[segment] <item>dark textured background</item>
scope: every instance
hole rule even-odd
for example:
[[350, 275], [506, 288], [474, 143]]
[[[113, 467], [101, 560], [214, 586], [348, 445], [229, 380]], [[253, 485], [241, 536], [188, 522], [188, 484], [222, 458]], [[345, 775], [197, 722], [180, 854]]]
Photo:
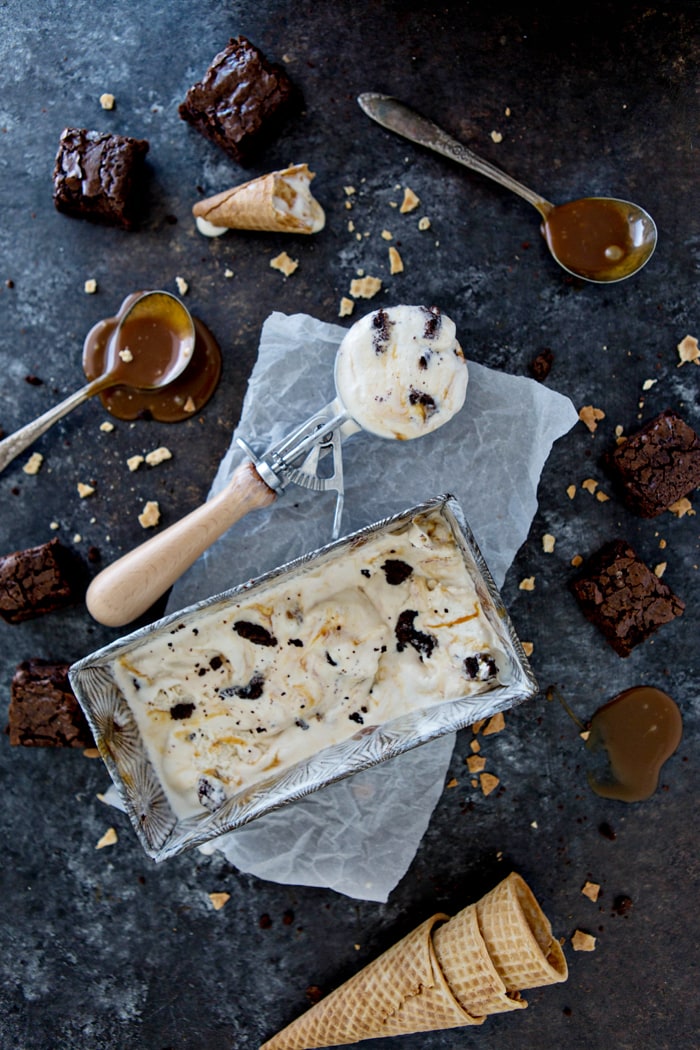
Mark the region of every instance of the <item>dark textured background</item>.
[[[200, 417], [181, 425], [119, 424], [111, 435], [99, 432], [105, 413], [97, 402], [82, 406], [35, 446], [46, 458], [36, 478], [22, 473], [23, 456], [0, 476], [0, 551], [22, 548], [58, 535], [84, 554], [94, 544], [106, 563], [144, 538], [136, 519], [146, 498], [159, 499], [166, 525], [202, 501], [236, 423], [262, 323], [271, 310], [302, 311], [331, 322], [358, 266], [385, 278], [384, 290], [370, 305], [436, 301], [454, 318], [469, 357], [519, 375], [545, 346], [555, 353], [549, 386], [607, 413], [594, 436], [580, 424], [555, 446], [540, 484], [540, 509], [503, 591], [519, 635], [535, 644], [532, 660], [543, 694], [508, 716], [506, 732], [484, 741], [484, 752], [502, 787], [487, 799], [469, 785], [469, 732], [459, 735], [450, 773], [459, 783], [444, 792], [412, 867], [385, 905], [354, 901], [328, 891], [281, 886], [239, 874], [218, 856], [185, 855], [155, 867], [144, 855], [125, 817], [96, 800], [108, 783], [102, 764], [72, 752], [0, 747], [3, 805], [0, 1045], [25, 1050], [250, 1050], [305, 1008], [309, 985], [328, 991], [433, 911], [458, 909], [490, 888], [512, 866], [529, 881], [566, 945], [569, 983], [529, 994], [529, 1010], [488, 1020], [481, 1029], [411, 1036], [391, 1043], [407, 1050], [685, 1048], [697, 1043], [697, 761], [698, 518], [635, 519], [614, 499], [602, 504], [581, 490], [572, 503], [565, 488], [601, 473], [598, 461], [620, 423], [627, 430], [669, 406], [700, 427], [697, 367], [677, 367], [676, 343], [698, 330], [697, 81], [700, 9], [697, 3], [594, 3], [583, 5], [378, 2], [172, 2], [70, 3], [0, 0], [0, 425], [8, 433], [81, 384], [80, 350], [87, 330], [135, 288], [189, 282], [188, 305], [219, 337], [225, 360], [221, 386]], [[506, 191], [376, 127], [361, 113], [354, 99], [364, 89], [394, 93], [553, 201], [606, 193], [639, 201], [658, 221], [660, 246], [644, 272], [628, 282], [603, 288], [571, 280], [547, 255], [534, 209]], [[286, 67], [305, 104], [246, 172], [177, 118], [177, 103], [229, 37], [242, 33]], [[586, 786], [581, 740], [563, 708], [545, 693], [554, 684], [583, 720], [615, 693], [639, 682], [666, 688], [682, 707], [685, 736], [653, 799], [635, 806], [600, 800]], [[651, 566], [667, 560], [666, 581], [688, 602], [685, 616], [622, 661], [583, 619], [566, 589], [571, 558], [616, 535], [626, 536]], [[149, 138], [150, 202], [146, 227], [130, 235], [67, 218], [52, 208], [51, 172], [60, 130], [69, 124]], [[195, 199], [292, 161], [310, 163], [328, 224], [314, 239], [231, 233], [211, 243], [196, 234], [189, 211]], [[0, 692], [5, 713], [14, 665], [28, 656], [75, 660], [115, 637], [78, 607], [21, 626], [0, 625]], [[406, 272], [391, 278], [380, 230], [398, 217], [387, 207], [397, 184], [412, 186], [433, 223], [430, 234], [404, 222], [399, 239]], [[149, 472], [128, 473], [125, 458], [167, 443], [174, 459]], [[594, 954], [573, 954], [567, 941], [578, 926], [598, 936]], [[301, 263], [286, 281], [268, 263], [284, 247]], [[111, 823], [119, 833], [118, 845], [98, 852], [94, 845]], [[603, 885], [598, 905], [579, 894], [587, 877]], [[345, 226], [349, 217], [372, 235], [358, 243]], [[230, 892], [226, 908], [213, 912], [208, 893]], [[95, 481], [96, 495], [81, 502], [76, 482]], [[619, 893], [634, 900], [627, 917], [613, 912]], [[544, 531], [558, 538], [554, 555], [541, 552]], [[354, 211], [345, 211], [345, 185], [357, 187]], [[114, 112], [99, 108], [103, 91], [116, 95]], [[519, 591], [518, 581], [535, 575], [535, 592]], [[96, 296], [82, 291], [87, 277], [99, 282]]]

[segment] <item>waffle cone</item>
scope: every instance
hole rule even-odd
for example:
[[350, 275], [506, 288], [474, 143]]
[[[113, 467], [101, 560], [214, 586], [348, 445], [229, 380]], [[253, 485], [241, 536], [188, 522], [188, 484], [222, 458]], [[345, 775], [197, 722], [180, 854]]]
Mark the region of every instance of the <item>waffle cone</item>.
[[481, 1024], [485, 1018], [469, 1015], [455, 999], [435, 957], [432, 939], [432, 928], [448, 916], [435, 915], [396, 944], [266, 1043], [260, 1050], [307, 1050], [356, 1042], [369, 1038], [396, 1035]]
[[560, 944], [553, 936], [550, 924], [528, 886], [518, 874], [512, 873], [476, 904], [479, 926], [490, 956], [508, 992], [513, 992], [564, 981], [567, 977], [567, 966]]
[[[215, 226], [225, 228], [310, 234], [321, 228], [325, 221], [323, 210], [318, 202], [312, 197], [308, 186], [314, 175], [304, 163], [279, 171], [269, 173], [196, 203], [192, 210], [195, 218], [203, 219]], [[296, 202], [303, 205], [296, 214], [286, 208], [292, 209]]]
[[433, 940], [436, 957], [444, 975], [455, 997], [466, 1011], [474, 1015], [485, 1015], [527, 1007], [526, 1001], [520, 998], [517, 991], [508, 992], [492, 960], [480, 930], [476, 905], [470, 905], [434, 931]]

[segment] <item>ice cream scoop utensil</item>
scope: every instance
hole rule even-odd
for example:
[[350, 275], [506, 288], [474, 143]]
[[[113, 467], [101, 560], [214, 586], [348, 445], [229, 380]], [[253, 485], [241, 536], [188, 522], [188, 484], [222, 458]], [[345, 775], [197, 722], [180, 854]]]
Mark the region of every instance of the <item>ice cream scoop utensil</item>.
[[[104, 373], [34, 420], [0, 442], [0, 471], [58, 421], [86, 400], [112, 386], [124, 385], [143, 390], [160, 389], [180, 376], [189, 362], [194, 348], [195, 334], [193, 321], [187, 309], [176, 297], [165, 291], [148, 291], [141, 294], [123, 316], [108, 345]], [[148, 339], [149, 327], [164, 323], [172, 335], [171, 346], [165, 346], [155, 361], [151, 359]], [[136, 325], [140, 326], [140, 335], [131, 339], [129, 333], [136, 335]]]
[[383, 127], [457, 162], [489, 178], [517, 194], [535, 207], [542, 217], [541, 231], [556, 262], [572, 275], [594, 283], [610, 283], [622, 280], [639, 271], [653, 254], [657, 241], [657, 228], [651, 216], [640, 206], [617, 198], [587, 197], [557, 206], [473, 152], [433, 123], [392, 97], [375, 93], [363, 93], [357, 99], [364, 112]]

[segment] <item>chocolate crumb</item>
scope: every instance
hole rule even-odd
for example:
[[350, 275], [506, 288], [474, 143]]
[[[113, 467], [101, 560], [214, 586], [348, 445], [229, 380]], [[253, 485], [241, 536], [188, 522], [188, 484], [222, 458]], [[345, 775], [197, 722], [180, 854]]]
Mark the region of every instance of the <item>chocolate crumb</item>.
[[424, 338], [431, 339], [435, 338], [442, 324], [442, 317], [440, 309], [436, 306], [422, 308], [427, 315], [424, 327]]
[[354, 712], [349, 715], [349, 719], [355, 722], [360, 725], [364, 725], [364, 720], [360, 712]]
[[376, 311], [372, 318], [373, 338], [373, 346], [376, 354], [382, 354], [386, 352], [393, 324], [385, 310], [381, 309]]
[[625, 916], [632, 910], [633, 902], [629, 896], [622, 894], [614, 898], [613, 907], [613, 912], [618, 915]]
[[605, 838], [611, 841], [616, 841], [616, 833], [610, 824], [606, 820], [599, 825], [598, 830], [601, 835]]
[[261, 929], [269, 929], [272, 925], [272, 920], [269, 914], [265, 913], [259, 917], [259, 925]]
[[399, 615], [395, 629], [395, 635], [397, 639], [397, 651], [402, 652], [409, 644], [418, 652], [421, 659], [425, 656], [429, 659], [437, 643], [437, 639], [431, 635], [416, 629], [413, 624], [418, 613], [414, 610], [404, 610]]
[[33, 374], [25, 375], [25, 380], [29, 385], [38, 386], [43, 385], [43, 380], [39, 377]]
[[190, 718], [194, 711], [195, 707], [195, 703], [179, 703], [170, 708], [170, 717], [174, 720], [182, 720]]
[[306, 990], [306, 996], [311, 1004], [315, 1004], [323, 998], [323, 993], [319, 986], [315, 985], [310, 985]]
[[394, 586], [399, 585], [405, 581], [413, 572], [413, 568], [407, 563], [399, 559], [387, 559], [381, 566], [386, 578], [388, 584]]
[[271, 647], [277, 645], [277, 639], [261, 625], [247, 621], [239, 620], [234, 623], [233, 628], [239, 635], [254, 644], [258, 645]]
[[550, 349], [546, 348], [534, 357], [530, 363], [529, 368], [530, 373], [534, 379], [540, 382], [544, 381], [549, 375], [554, 359], [553, 353]]

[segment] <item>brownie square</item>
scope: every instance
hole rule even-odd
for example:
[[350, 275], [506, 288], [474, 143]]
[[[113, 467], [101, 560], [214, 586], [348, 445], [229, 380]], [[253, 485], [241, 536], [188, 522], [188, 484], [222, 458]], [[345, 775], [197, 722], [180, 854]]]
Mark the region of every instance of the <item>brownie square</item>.
[[18, 665], [12, 679], [7, 731], [12, 745], [51, 747], [94, 747], [95, 743], [88, 723], [70, 686], [67, 663], [30, 659]]
[[651, 518], [661, 513], [700, 485], [700, 440], [694, 430], [671, 410], [666, 410], [650, 421], [608, 455], [605, 462], [606, 469], [618, 487], [625, 502], [632, 511], [645, 518]]
[[98, 223], [120, 227], [129, 230], [135, 226], [140, 215], [145, 194], [145, 157], [149, 149], [148, 141], [119, 135], [66, 127], [62, 132], [53, 172], [53, 197], [56, 208], [61, 212]]
[[685, 605], [640, 559], [626, 541], [618, 539], [606, 544], [590, 557], [584, 565], [580, 576], [571, 583], [571, 589], [587, 619], [600, 629], [607, 641], [620, 656], [627, 657], [635, 646], [643, 641], [657, 629], [683, 613]]
[[83, 568], [77, 557], [54, 538], [47, 543], [21, 551], [14, 552], [0, 557], [0, 617], [10, 623], [16, 623], [60, 609], [81, 599], [84, 593], [85, 583]]
[[204, 136], [222, 148], [239, 163], [244, 163], [255, 147], [274, 130], [293, 93], [292, 85], [283, 69], [268, 62], [263, 54], [243, 36], [230, 40], [227, 46], [215, 56], [202, 79], [190, 87], [178, 110], [180, 117], [192, 125]]

